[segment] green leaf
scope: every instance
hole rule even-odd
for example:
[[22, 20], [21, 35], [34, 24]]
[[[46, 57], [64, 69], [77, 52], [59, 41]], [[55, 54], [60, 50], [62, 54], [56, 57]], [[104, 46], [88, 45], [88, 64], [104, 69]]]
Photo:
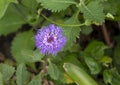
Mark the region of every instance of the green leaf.
[[6, 64], [2, 64], [1, 62], [0, 67], [0, 72], [2, 73], [2, 77], [3, 81], [6, 81], [10, 79], [15, 71], [15, 68]]
[[2, 74], [0, 71], [0, 85], [3, 85]]
[[73, 44], [70, 49], [70, 52], [79, 52], [80, 48], [81, 48], [79, 44], [73, 43]]
[[113, 79], [112, 73], [108, 70], [104, 70], [103, 75], [104, 82], [107, 84], [109, 83], [112, 84], [111, 81], [112, 83], [112, 77]]
[[30, 30], [31, 31], [24, 32], [17, 35], [14, 39], [12, 43], [11, 52], [16, 61], [19, 63], [25, 62], [24, 58], [22, 57], [23, 55], [23, 51], [26, 50], [33, 50], [34, 46], [34, 41], [32, 39], [34, 35], [32, 31]]
[[[79, 34], [81, 30], [80, 27], [75, 27], [71, 26], [69, 27], [62, 27], [64, 32], [64, 36], [65, 35], [67, 40], [66, 44], [64, 48], [64, 50], [70, 50], [72, 46], [73, 46], [76, 41], [76, 37], [79, 37]], [[75, 14], [70, 18], [63, 23], [73, 25], [76, 24], [80, 24], [79, 20], [78, 19], [78, 13]]]
[[117, 10], [116, 14], [114, 18], [115, 21], [120, 21], [120, 2], [118, 6], [117, 5]]
[[[41, 22], [41, 20], [40, 17], [38, 15], [39, 15], [42, 9], [42, 8], [40, 8], [38, 9], [39, 4], [37, 2], [36, 0], [21, 0], [21, 4], [20, 4], [21, 6], [19, 7], [19, 9], [18, 9], [21, 12], [22, 16], [24, 16], [25, 17], [25, 19], [29, 25], [30, 24], [31, 26], [33, 26], [33, 27], [39, 24], [39, 22]], [[22, 5], [21, 5], [22, 4]]]
[[7, 9], [9, 4], [12, 2], [17, 3], [17, 0], [0, 0], [0, 19], [3, 17]]
[[82, 11], [84, 15], [84, 17], [86, 20], [90, 20], [90, 21], [102, 24], [103, 21], [104, 23], [105, 15], [103, 12], [103, 5], [102, 7], [101, 3], [98, 2], [100, 1], [92, 1], [89, 3], [88, 4], [86, 7], [84, 3], [80, 6], [81, 13]]
[[71, 79], [71, 77], [66, 73], [64, 73], [64, 76], [67, 84], [71, 84], [75, 82]]
[[53, 12], [58, 12], [64, 10], [72, 4], [77, 4], [73, 1], [75, 0], [38, 0], [36, 1], [40, 2], [43, 7], [47, 9], [52, 11]]
[[64, 63], [63, 67], [69, 76], [74, 80], [77, 85], [99, 85], [91, 78], [93, 77], [91, 77], [82, 69], [81, 68], [74, 65], [70, 63]]
[[85, 60], [85, 61], [91, 72], [91, 74], [98, 74], [101, 70], [102, 69], [100, 63], [99, 63], [94, 59], [92, 57], [84, 56]]
[[10, 4], [8, 7], [8, 8], [4, 16], [4, 18], [3, 16], [1, 20], [0, 18], [0, 35], [4, 34], [4, 35], [8, 34], [17, 30], [21, 27], [22, 24], [26, 23], [25, 17], [23, 17], [23, 16], [19, 9], [18, 5], [14, 4]]
[[22, 0], [21, 3], [32, 11], [35, 11], [37, 8], [38, 4], [36, 0]]
[[54, 64], [50, 62], [49, 61], [48, 73], [52, 79], [57, 80], [59, 77], [59, 71], [58, 67]]
[[22, 56], [21, 56], [24, 60], [26, 62], [36, 62], [41, 60], [44, 56], [45, 55], [40, 54], [40, 51], [38, 50], [32, 51], [34, 50], [22, 50], [21, 54], [22, 52]]
[[17, 85], [26, 85], [28, 83], [30, 76], [29, 72], [26, 70], [25, 64], [20, 64], [17, 68], [16, 72], [16, 76], [17, 80], [16, 79]]
[[28, 84], [29, 85], [42, 85], [42, 74], [44, 73], [41, 72], [31, 80]]
[[63, 59], [63, 63], [66, 62], [71, 63], [77, 66], [81, 66], [79, 67], [84, 68], [82, 63], [77, 59], [79, 55], [74, 54], [70, 54], [68, 55]]
[[105, 45], [104, 44], [104, 43], [99, 41], [91, 41], [85, 49], [84, 52], [85, 54], [89, 54], [89, 56], [93, 57], [97, 60], [101, 59], [101, 56], [102, 58], [104, 54], [104, 50], [107, 48], [109, 48]]
[[111, 70], [110, 68], [110, 72], [112, 75], [113, 76], [112, 79], [111, 85], [119, 85], [120, 83], [120, 75], [116, 68], [112, 68]]
[[117, 9], [118, 7], [116, 6], [119, 6], [120, 2], [120, 0], [115, 0], [117, 1], [112, 0], [108, 0], [108, 1], [103, 2], [103, 6], [106, 13], [110, 13], [114, 15], [116, 15]]
[[82, 27], [81, 28], [81, 32], [86, 35], [89, 35], [93, 30], [91, 26], [84, 26]]
[[103, 56], [100, 60], [101, 63], [107, 67], [108, 67], [111, 62], [112, 64], [112, 58], [108, 56]]

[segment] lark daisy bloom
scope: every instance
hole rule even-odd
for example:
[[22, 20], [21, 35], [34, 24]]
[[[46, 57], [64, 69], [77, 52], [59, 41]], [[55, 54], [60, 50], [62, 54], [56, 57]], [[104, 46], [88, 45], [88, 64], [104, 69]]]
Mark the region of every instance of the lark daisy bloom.
[[62, 49], [66, 42], [66, 37], [61, 34], [63, 34], [63, 30], [59, 27], [53, 24], [50, 24], [50, 25], [43, 27], [37, 31], [37, 34], [35, 36], [36, 43], [36, 47], [39, 48], [42, 54], [53, 54], [53, 55], [60, 51]]

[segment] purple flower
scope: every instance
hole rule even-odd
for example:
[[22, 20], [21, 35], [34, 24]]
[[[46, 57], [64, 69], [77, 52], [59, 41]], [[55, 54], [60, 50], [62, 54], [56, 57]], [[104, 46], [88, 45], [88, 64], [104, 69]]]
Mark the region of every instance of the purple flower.
[[37, 34], [35, 35], [36, 43], [36, 47], [40, 49], [42, 54], [53, 54], [53, 55], [60, 51], [63, 47], [64, 46], [66, 41], [66, 36], [65, 38], [62, 34], [63, 32], [61, 28], [57, 26], [53, 25], [55, 24], [51, 24], [38, 30]]

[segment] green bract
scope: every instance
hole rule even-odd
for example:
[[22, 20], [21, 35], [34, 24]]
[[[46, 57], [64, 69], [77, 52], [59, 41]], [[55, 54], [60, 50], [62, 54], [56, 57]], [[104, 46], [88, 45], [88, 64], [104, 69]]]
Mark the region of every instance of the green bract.
[[81, 85], [99, 85], [91, 78], [93, 77], [91, 77], [82, 69], [70, 63], [64, 63], [64, 65], [63, 66], [68, 75], [74, 80], [76, 84]]

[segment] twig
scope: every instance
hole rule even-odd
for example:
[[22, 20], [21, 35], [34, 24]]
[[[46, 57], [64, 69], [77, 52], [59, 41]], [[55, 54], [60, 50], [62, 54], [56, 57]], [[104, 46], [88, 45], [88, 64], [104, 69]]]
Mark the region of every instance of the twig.
[[101, 28], [104, 36], [105, 41], [108, 46], [112, 47], [112, 43], [111, 43], [109, 35], [106, 27], [105, 23], [103, 23]]
[[49, 83], [50, 85], [54, 85], [55, 84], [51, 81], [49, 81]]
[[44, 79], [43, 80], [43, 85], [49, 85], [48, 80]]

